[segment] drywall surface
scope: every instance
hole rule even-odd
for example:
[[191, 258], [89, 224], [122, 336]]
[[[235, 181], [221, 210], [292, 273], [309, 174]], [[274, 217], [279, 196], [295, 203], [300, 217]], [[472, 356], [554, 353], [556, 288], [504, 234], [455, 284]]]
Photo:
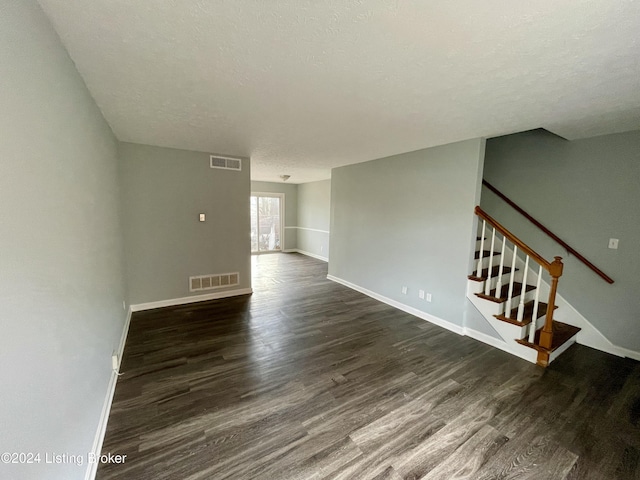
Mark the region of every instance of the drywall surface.
[[273, 182], [265, 182], [251, 181], [251, 192], [274, 193], [281, 193], [285, 195], [285, 209], [284, 250], [295, 250], [297, 247], [297, 235], [298, 199], [298, 185]]
[[331, 180], [326, 180], [298, 185], [298, 249], [302, 252], [309, 253], [320, 258], [329, 259], [329, 243], [331, 192]]
[[[609, 285], [521, 216], [486, 188], [482, 190], [481, 207], [546, 258], [561, 255], [565, 264], [564, 273], [559, 283], [559, 293], [615, 345], [640, 351], [640, 322], [637, 315], [640, 308], [637, 241], [640, 233], [640, 130], [568, 142], [541, 129], [528, 132], [487, 140], [484, 175], [486, 179], [616, 281]], [[618, 250], [607, 249], [609, 238], [619, 238]]]
[[[122, 143], [120, 147], [120, 156], [123, 203], [127, 207], [124, 213], [125, 246], [130, 302], [135, 305], [210, 293], [249, 288], [251, 284], [250, 271], [249, 204], [250, 191], [249, 160], [242, 161], [242, 172], [210, 168], [208, 153]], [[213, 290], [189, 292], [189, 276], [227, 273], [240, 272], [240, 285]], [[199, 213], [205, 213], [206, 222], [199, 222]]]
[[[125, 291], [119, 207], [117, 142], [49, 22], [35, 1], [7, 0], [0, 6], [0, 231], [0, 403], [0, 452], [40, 453], [40, 464], [0, 464], [0, 479], [82, 479], [87, 469], [87, 454], [92, 448], [111, 376], [111, 354], [119, 345], [126, 316], [122, 306]], [[61, 464], [46, 463], [46, 455], [53, 453], [79, 457]]]
[[[329, 274], [385, 297], [462, 327], [466, 305], [466, 283], [475, 244], [475, 220], [473, 210], [479, 196], [484, 140], [474, 139], [339, 168], [332, 170], [331, 191], [331, 252]], [[432, 294], [432, 303], [418, 298], [419, 289]], [[408, 286], [407, 295], [401, 293], [402, 286]]]
[[465, 329], [475, 331], [493, 338], [500, 340], [502, 340], [500, 336], [487, 320], [483, 316], [473, 304], [467, 299], [464, 310], [464, 325]]

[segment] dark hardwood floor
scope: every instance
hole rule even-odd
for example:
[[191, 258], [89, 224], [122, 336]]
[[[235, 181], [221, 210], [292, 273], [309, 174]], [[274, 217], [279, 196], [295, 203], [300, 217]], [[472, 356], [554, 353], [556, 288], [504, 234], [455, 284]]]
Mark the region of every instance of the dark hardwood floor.
[[102, 453], [127, 454], [126, 463], [100, 465], [98, 479], [463, 479], [640, 479], [640, 363], [619, 358], [575, 344], [546, 370], [466, 337], [461, 337], [325, 279], [327, 264], [295, 253], [254, 257], [254, 295], [135, 313], [132, 322], [110, 417]]

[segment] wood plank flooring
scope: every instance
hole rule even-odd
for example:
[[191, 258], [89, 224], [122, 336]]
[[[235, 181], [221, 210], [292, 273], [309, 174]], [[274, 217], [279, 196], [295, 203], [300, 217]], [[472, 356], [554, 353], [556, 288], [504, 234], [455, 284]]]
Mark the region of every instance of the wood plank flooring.
[[135, 313], [133, 318], [114, 399], [102, 453], [127, 454], [126, 463], [100, 465], [97, 479], [300, 479], [561, 479], [640, 479], [640, 363], [618, 358], [576, 344], [545, 370], [469, 338], [454, 334], [327, 280], [325, 263], [297, 254], [277, 254], [254, 257], [254, 295]]

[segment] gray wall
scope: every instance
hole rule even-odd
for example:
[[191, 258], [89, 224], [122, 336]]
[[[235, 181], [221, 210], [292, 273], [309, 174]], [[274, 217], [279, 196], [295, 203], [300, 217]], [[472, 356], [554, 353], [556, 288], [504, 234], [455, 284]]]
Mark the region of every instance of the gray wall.
[[117, 174], [117, 143], [49, 22], [35, 1], [7, 0], [0, 7], [0, 273], [0, 427], [0, 452], [41, 452], [43, 463], [27, 465], [0, 465], [0, 477], [15, 479], [82, 479], [87, 467], [70, 464], [53, 465], [44, 463], [45, 451], [85, 455], [91, 450], [111, 375], [111, 352], [118, 348], [125, 320], [122, 304], [124, 294]]
[[331, 180], [317, 181], [298, 185], [298, 250], [325, 258], [329, 258], [329, 238], [331, 203]]
[[[475, 241], [473, 209], [479, 197], [484, 141], [475, 139], [339, 168], [332, 169], [331, 192], [331, 255], [329, 265], [329, 274], [394, 300], [462, 326], [467, 303], [465, 294], [467, 277], [470, 272], [472, 252]], [[418, 298], [419, 288], [433, 294], [431, 304]], [[400, 294], [403, 284], [409, 287], [408, 295]]]
[[298, 185], [272, 182], [265, 182], [251, 181], [251, 192], [278, 193], [283, 193], [285, 196], [285, 227], [290, 227], [284, 229], [284, 250], [291, 250], [297, 248], [297, 228], [296, 230], [298, 211]]
[[[484, 177], [616, 281], [613, 285], [607, 284], [519, 215], [487, 189], [483, 189], [481, 203], [484, 209], [547, 258], [557, 255], [564, 257], [565, 269], [559, 284], [559, 293], [564, 297], [614, 344], [639, 351], [640, 347], [639, 296], [640, 287], [638, 241], [640, 233], [640, 131], [603, 136], [569, 142], [541, 130], [487, 140]], [[609, 237], [620, 238], [619, 250], [611, 250], [607, 247]]]
[[[124, 226], [129, 294], [131, 304], [138, 304], [251, 287], [249, 219], [250, 175], [249, 161], [243, 161], [241, 172], [209, 168], [209, 153], [122, 143], [120, 147], [121, 180], [124, 209]], [[189, 276], [233, 272], [240, 272], [240, 286], [190, 293], [188, 282]], [[199, 222], [198, 213], [206, 213], [206, 223]]]

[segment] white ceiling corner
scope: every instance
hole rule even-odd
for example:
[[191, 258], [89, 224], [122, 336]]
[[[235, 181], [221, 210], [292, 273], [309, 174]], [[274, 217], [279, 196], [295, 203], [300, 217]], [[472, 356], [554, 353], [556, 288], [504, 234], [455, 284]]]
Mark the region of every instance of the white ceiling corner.
[[503, 0], [439, 2], [384, 0], [286, 0], [270, 2], [208, 0], [135, 2], [127, 0], [39, 0], [117, 137], [123, 141], [251, 157], [253, 179], [278, 182], [280, 174], [291, 174], [290, 184], [329, 178], [330, 168], [455, 141], [543, 127], [569, 139], [640, 128], [640, 2], [632, 0], [599, 0], [515, 2]]

